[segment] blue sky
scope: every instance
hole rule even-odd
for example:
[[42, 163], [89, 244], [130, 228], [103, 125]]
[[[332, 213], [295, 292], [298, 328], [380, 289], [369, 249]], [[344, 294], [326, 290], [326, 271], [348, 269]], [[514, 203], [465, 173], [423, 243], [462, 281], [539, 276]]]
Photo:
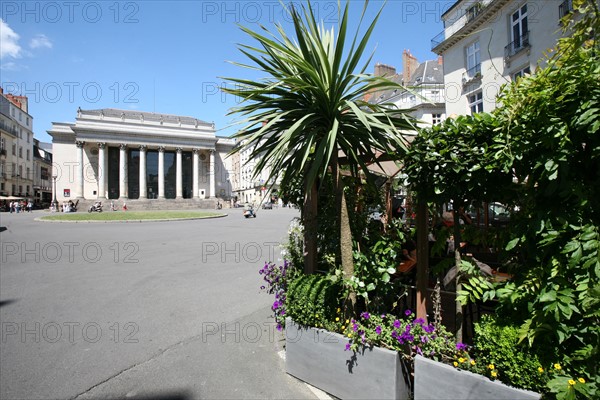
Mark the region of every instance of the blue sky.
[[[226, 61], [246, 61], [237, 48], [236, 43], [253, 44], [252, 40], [237, 27], [237, 23], [252, 27], [262, 24], [271, 30], [277, 21], [289, 29], [290, 23], [278, 0], [238, 1], [5, 1], [0, 4], [0, 42], [1, 54], [0, 84], [7, 93], [27, 95], [29, 99], [29, 113], [34, 117], [34, 135], [42, 141], [50, 141], [47, 131], [53, 122], [74, 122], [77, 109], [119, 108], [191, 116], [215, 123], [219, 135], [228, 136], [235, 132], [235, 128], [227, 128], [234, 120], [225, 113], [237, 103], [235, 98], [220, 93], [218, 88], [225, 84], [221, 76], [251, 78], [261, 77], [254, 72], [232, 65]], [[400, 69], [403, 49], [409, 49], [420, 61], [437, 58], [430, 50], [430, 40], [443, 29], [440, 17], [455, 1], [451, 0], [390, 0], [387, 4], [368, 47], [369, 51], [376, 50], [369, 72], [377, 62], [393, 65]], [[337, 22], [337, 1], [317, 1], [313, 5], [319, 18], [329, 25]], [[351, 0], [351, 20], [357, 22], [362, 9], [363, 1]], [[381, 6], [383, 1], [370, 1], [369, 9], [371, 17]]]

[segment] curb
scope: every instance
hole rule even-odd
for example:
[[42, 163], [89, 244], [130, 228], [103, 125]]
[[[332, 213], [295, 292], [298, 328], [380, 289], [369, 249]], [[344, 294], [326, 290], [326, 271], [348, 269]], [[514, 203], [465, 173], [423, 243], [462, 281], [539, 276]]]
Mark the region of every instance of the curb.
[[45, 217], [38, 217], [33, 220], [35, 221], [47, 223], [93, 223], [133, 223], [156, 222], [169, 222], [178, 221], [199, 220], [208, 219], [223, 218], [228, 216], [228, 214], [220, 214], [218, 215], [199, 217], [173, 218], [161, 219], [143, 219], [135, 220], [137, 219], [127, 220], [110, 220], [104, 221], [84, 220], [80, 221], [58, 220], [54, 220], [42, 219]]

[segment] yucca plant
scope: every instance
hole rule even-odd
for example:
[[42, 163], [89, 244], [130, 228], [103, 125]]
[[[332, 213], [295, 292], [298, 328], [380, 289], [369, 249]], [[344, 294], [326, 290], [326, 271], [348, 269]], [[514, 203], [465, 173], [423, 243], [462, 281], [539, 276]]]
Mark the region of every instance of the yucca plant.
[[317, 23], [310, 1], [304, 5], [287, 7], [294, 28], [293, 37], [278, 23], [274, 34], [262, 25], [260, 33], [243, 26], [240, 28], [258, 43], [253, 46], [241, 44], [238, 49], [251, 61], [247, 64], [239, 63], [234, 64], [264, 73], [265, 77], [259, 80], [223, 78], [234, 85], [224, 91], [241, 98], [240, 105], [229, 112], [240, 116], [241, 129], [233, 136], [244, 144], [233, 151], [251, 148], [251, 158], [257, 159], [255, 175], [267, 168], [271, 170], [270, 182], [279, 175], [282, 186], [298, 176], [303, 178], [305, 193], [303, 216], [305, 228], [305, 273], [313, 273], [316, 268], [316, 252], [315, 233], [319, 184], [327, 173], [332, 173], [336, 187], [340, 237], [340, 259], [346, 279], [353, 275], [352, 241], [340, 167], [347, 169], [351, 176], [369, 178], [368, 164], [377, 160], [377, 156], [403, 153], [406, 149], [406, 143], [399, 131], [414, 129], [412, 121], [406, 112], [398, 110], [388, 104], [371, 104], [364, 100], [365, 95], [386, 89], [403, 87], [385, 78], [364, 74], [374, 54], [363, 61], [363, 54], [383, 7], [379, 11], [364, 33], [359, 33], [369, 3], [365, 1], [359, 22], [348, 49], [349, 1], [343, 7], [338, 3], [338, 28], [326, 29], [323, 23]]

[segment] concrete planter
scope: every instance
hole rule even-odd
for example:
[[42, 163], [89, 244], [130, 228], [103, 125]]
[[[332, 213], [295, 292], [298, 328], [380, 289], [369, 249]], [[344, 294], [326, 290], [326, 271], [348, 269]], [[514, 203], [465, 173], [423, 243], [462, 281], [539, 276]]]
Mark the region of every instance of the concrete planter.
[[507, 386], [497, 381], [492, 381], [485, 377], [466, 371], [458, 370], [448, 365], [419, 356], [415, 357], [414, 387], [414, 400], [436, 399], [511, 400], [536, 400], [541, 398], [540, 394]]
[[300, 327], [289, 318], [286, 321], [285, 333], [286, 337], [286, 372], [340, 399], [364, 399], [368, 398], [387, 399], [409, 399], [411, 391], [408, 383], [407, 372], [397, 352], [386, 349], [375, 347], [356, 353], [344, 350], [348, 340], [341, 335], [321, 329]]

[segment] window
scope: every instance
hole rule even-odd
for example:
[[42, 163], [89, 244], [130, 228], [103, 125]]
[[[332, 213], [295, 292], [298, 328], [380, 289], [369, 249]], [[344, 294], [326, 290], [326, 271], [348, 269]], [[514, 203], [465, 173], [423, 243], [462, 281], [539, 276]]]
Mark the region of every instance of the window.
[[17, 172], [16, 168], [16, 164], [14, 163], [12, 163], [12, 169], [11, 174], [14, 178], [16, 176], [16, 172]]
[[467, 74], [469, 79], [474, 78], [477, 74], [481, 74], [480, 48], [479, 42], [477, 41], [469, 45], [466, 49], [467, 65]]
[[573, 7], [572, 0], [564, 0], [559, 6], [559, 19], [561, 19], [561, 20], [573, 10]]
[[26, 154], [26, 158], [29, 162], [30, 158], [30, 151], [31, 150], [27, 149]]
[[23, 172], [22, 172], [23, 170], [22, 165], [19, 165], [18, 168], [18, 175], [16, 176], [21, 177], [23, 177]]
[[12, 148], [12, 155], [15, 156], [16, 156], [16, 144], [13, 143]]
[[516, 81], [517, 79], [522, 77], [527, 74], [531, 74], [531, 70], [529, 66], [528, 66], [524, 68], [520, 70], [519, 70], [513, 74], [512, 79], [513, 77], [513, 81]]
[[25, 178], [28, 179], [32, 178], [30, 176], [30, 168], [27, 168], [27, 174]]
[[432, 114], [432, 123], [433, 125], [437, 125], [441, 123], [442, 121], [442, 114], [438, 114], [440, 113], [436, 114]]
[[0, 138], [0, 150], [4, 150], [5, 149], [5, 145], [6, 143], [4, 138]]
[[26, 187], [26, 193], [28, 196], [30, 191], [30, 187], [28, 184]]
[[482, 92], [480, 91], [468, 96], [469, 107], [471, 111], [471, 114], [480, 113], [478, 112], [483, 112], [483, 103]]
[[27, 143], [30, 143], [30, 135], [31, 134], [27, 133]]
[[22, 158], [23, 158], [23, 151], [22, 151], [23, 149], [21, 145], [19, 148], [19, 157]]
[[528, 44], [528, 39], [527, 35], [528, 31], [527, 8], [527, 4], [525, 4], [515, 12], [511, 15], [512, 37], [513, 47], [515, 52]]
[[29, 126], [30, 121], [28, 116], [26, 119], [26, 125]]

